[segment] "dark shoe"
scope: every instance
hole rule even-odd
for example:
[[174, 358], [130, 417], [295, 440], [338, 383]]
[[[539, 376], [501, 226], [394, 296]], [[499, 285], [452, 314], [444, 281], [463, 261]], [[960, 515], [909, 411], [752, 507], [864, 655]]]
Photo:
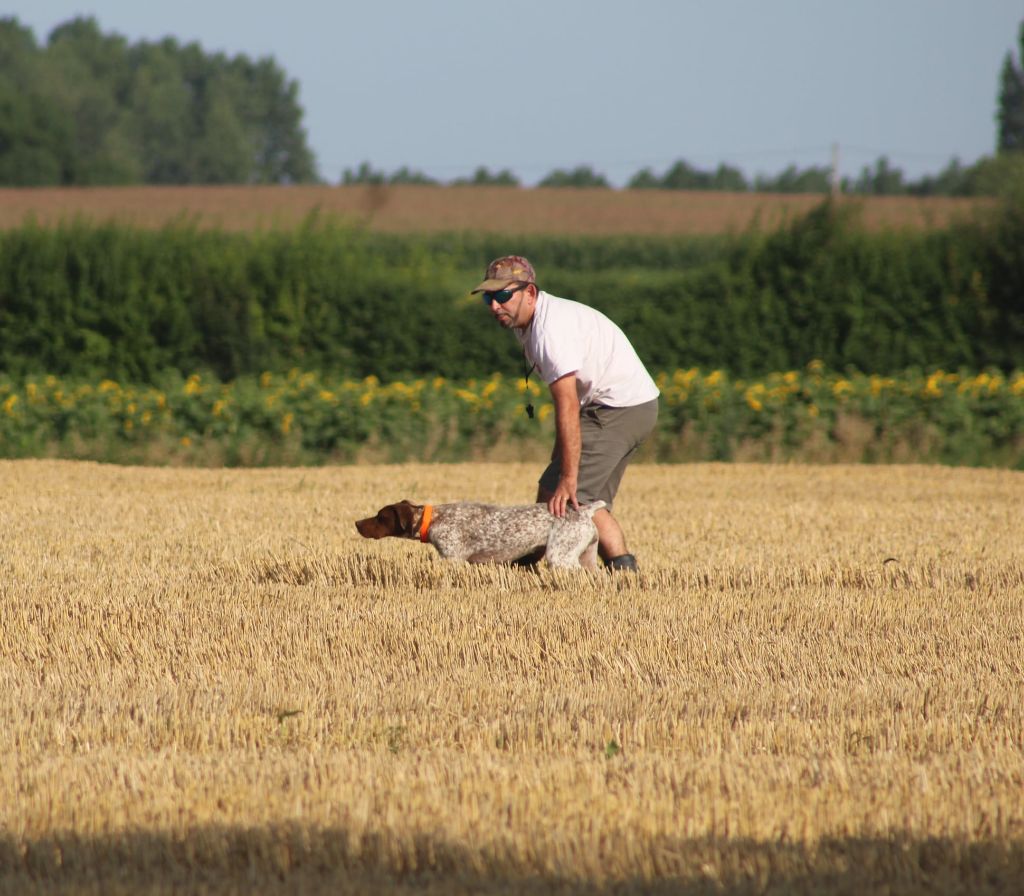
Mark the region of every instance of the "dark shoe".
[[636, 558], [631, 554], [623, 554], [605, 561], [605, 567], [610, 572], [623, 571], [638, 572], [638, 568]]

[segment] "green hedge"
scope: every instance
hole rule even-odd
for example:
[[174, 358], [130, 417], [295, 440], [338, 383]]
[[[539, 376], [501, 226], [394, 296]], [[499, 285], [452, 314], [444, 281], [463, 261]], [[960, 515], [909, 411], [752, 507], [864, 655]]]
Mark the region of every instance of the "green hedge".
[[528, 253], [538, 269], [542, 288], [601, 308], [621, 325], [651, 369], [721, 368], [743, 377], [800, 367], [817, 358], [833, 369], [851, 368], [882, 374], [916, 366], [1012, 369], [1024, 360], [1024, 209], [1008, 205], [990, 218], [931, 233], [867, 234], [849, 214], [827, 204], [775, 234], [752, 233], [720, 238], [521, 238], [465, 234], [406, 236], [372, 234], [312, 220], [299, 230], [229, 233], [180, 225], [157, 231], [77, 222], [50, 229], [30, 225], [0, 234], [0, 369], [12, 375], [53, 374], [152, 382], [167, 370], [206, 370], [222, 379], [298, 367], [353, 377], [476, 376], [521, 370], [516, 341], [497, 327], [468, 290], [491, 257], [513, 251]]

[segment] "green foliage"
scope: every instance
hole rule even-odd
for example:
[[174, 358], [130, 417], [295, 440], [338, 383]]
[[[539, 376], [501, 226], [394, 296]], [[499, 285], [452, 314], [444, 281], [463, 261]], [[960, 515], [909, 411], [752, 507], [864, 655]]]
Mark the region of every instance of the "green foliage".
[[38, 186], [64, 183], [69, 175], [72, 161], [69, 149], [69, 130], [67, 123], [54, 103], [44, 99], [35, 99], [7, 83], [0, 82], [0, 184], [15, 184], [23, 186]]
[[748, 186], [741, 172], [733, 166], [720, 164], [714, 173], [699, 172], [691, 168], [684, 162], [678, 162], [662, 177], [662, 186], [667, 189], [681, 189], [745, 191]]
[[12, 19], [0, 19], [0, 183], [8, 185], [182, 184], [189, 183], [288, 183], [316, 181], [317, 171], [302, 128], [297, 84], [288, 80], [273, 60], [205, 54], [195, 43], [182, 46], [172, 39], [131, 44], [120, 36], [103, 34], [93, 18], [77, 18], [55, 28], [44, 47], [37, 47], [33, 34]]
[[609, 184], [604, 175], [596, 172], [589, 166], [582, 165], [570, 170], [556, 169], [539, 182], [538, 187], [589, 187], [608, 188]]
[[345, 185], [364, 185], [379, 186], [387, 184], [396, 185], [436, 185], [438, 181], [421, 172], [413, 170], [405, 166], [398, 169], [389, 175], [382, 171], [374, 169], [369, 162], [363, 161], [357, 169], [345, 169], [342, 174], [341, 183]]
[[492, 173], [488, 168], [482, 166], [477, 168], [471, 178], [460, 178], [453, 181], [453, 185], [468, 186], [521, 186], [518, 179], [509, 169], [504, 169]]
[[406, 166], [402, 166], [391, 174], [389, 178], [389, 183], [395, 185], [411, 184], [412, 185], [437, 185], [438, 181], [422, 172], [417, 170], [412, 170]]
[[374, 169], [368, 161], [363, 161], [356, 170], [347, 168], [343, 171], [341, 181], [342, 185], [371, 185], [378, 186], [386, 184], [388, 179], [386, 173], [381, 170]]
[[790, 165], [781, 173], [774, 177], [763, 176], [756, 177], [754, 189], [760, 192], [789, 193], [818, 193], [825, 194], [831, 191], [831, 170], [824, 167], [812, 167], [802, 170], [798, 169], [796, 165]]
[[998, 148], [1000, 152], [1024, 151], [1024, 22], [1021, 22], [1019, 34], [1019, 57], [1015, 61], [1011, 52], [1006, 55], [1001, 73], [998, 118], [999, 123]]
[[739, 192], [746, 191], [749, 187], [741, 171], [735, 167], [724, 164], [720, 164], [715, 172], [701, 171], [684, 160], [678, 160], [661, 176], [656, 175], [648, 168], [644, 168], [629, 181], [628, 188], [633, 189], [707, 190], [715, 190]]
[[38, 86], [44, 74], [40, 56], [31, 31], [20, 26], [14, 19], [0, 19], [0, 183], [30, 186], [66, 183], [72, 161], [71, 142], [71, 124], [63, 114], [60, 104], [52, 98], [39, 95]]
[[1024, 199], [1024, 150], [1003, 152], [992, 158], [982, 159], [975, 165], [965, 170], [964, 177], [966, 183], [961, 195], [981, 195], [1002, 197], [1018, 203]]
[[891, 166], [887, 157], [883, 156], [877, 160], [873, 168], [864, 167], [859, 177], [853, 187], [854, 192], [864, 195], [898, 195], [907, 191], [902, 170]]
[[918, 181], [907, 186], [907, 190], [912, 194], [922, 196], [951, 196], [996, 195], [996, 190], [984, 189], [978, 175], [988, 159], [970, 167], [963, 166], [955, 157], [940, 173], [934, 176], [924, 176]]
[[[964, 167], [956, 157], [938, 175], [924, 175], [918, 180], [910, 180], [883, 155], [871, 166], [865, 166], [855, 180], [843, 178], [840, 185], [842, 192], [862, 195], [989, 196], [1005, 195], [1005, 172], [1014, 168], [1014, 160], [1006, 160], [1007, 156], [1024, 156], [1018, 153], [1005, 153], [995, 158], [983, 158], [973, 165]], [[722, 164], [714, 171], [703, 171], [680, 159], [660, 176], [647, 167], [636, 173], [627, 184], [628, 189], [653, 189], [704, 190], [744, 192], [752, 189], [759, 192], [829, 194], [832, 190], [832, 171], [826, 166], [812, 166], [802, 169], [792, 164], [777, 175], [758, 175], [750, 185], [738, 169]]]
[[939, 232], [871, 234], [856, 225], [856, 210], [827, 203], [778, 232], [722, 238], [521, 238], [473, 234], [414, 236], [370, 233], [313, 221], [296, 231], [230, 233], [175, 226], [157, 232], [75, 222], [52, 229], [28, 226], [0, 233], [0, 368], [13, 374], [95, 375], [148, 383], [168, 369], [211, 372], [223, 379], [296, 367], [356, 377], [479, 376], [521, 370], [519, 344], [490, 320], [478, 299], [466, 293], [492, 258], [514, 251], [528, 255], [537, 267], [542, 289], [598, 307], [621, 326], [653, 370], [702, 365], [744, 376], [797, 368], [816, 358], [836, 369], [852, 368], [883, 374], [913, 366], [1013, 369], [1024, 357], [1024, 203], [1005, 202], [994, 215]]

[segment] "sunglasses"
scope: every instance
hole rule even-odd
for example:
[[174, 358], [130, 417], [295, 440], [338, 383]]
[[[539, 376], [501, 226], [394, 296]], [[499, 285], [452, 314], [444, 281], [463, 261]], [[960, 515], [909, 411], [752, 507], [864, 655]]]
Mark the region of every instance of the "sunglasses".
[[485, 305], [489, 306], [496, 301], [499, 305], [503, 305], [511, 299], [515, 293], [524, 289], [527, 284], [521, 284], [513, 288], [508, 288], [498, 291], [483, 291], [481, 298]]

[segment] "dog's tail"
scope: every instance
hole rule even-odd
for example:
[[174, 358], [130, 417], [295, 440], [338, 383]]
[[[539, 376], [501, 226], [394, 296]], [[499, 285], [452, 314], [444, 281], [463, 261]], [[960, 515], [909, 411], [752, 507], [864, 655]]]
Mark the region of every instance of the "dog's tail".
[[592, 519], [594, 513], [597, 511], [606, 507], [606, 503], [602, 500], [598, 500], [579, 505], [579, 513]]

